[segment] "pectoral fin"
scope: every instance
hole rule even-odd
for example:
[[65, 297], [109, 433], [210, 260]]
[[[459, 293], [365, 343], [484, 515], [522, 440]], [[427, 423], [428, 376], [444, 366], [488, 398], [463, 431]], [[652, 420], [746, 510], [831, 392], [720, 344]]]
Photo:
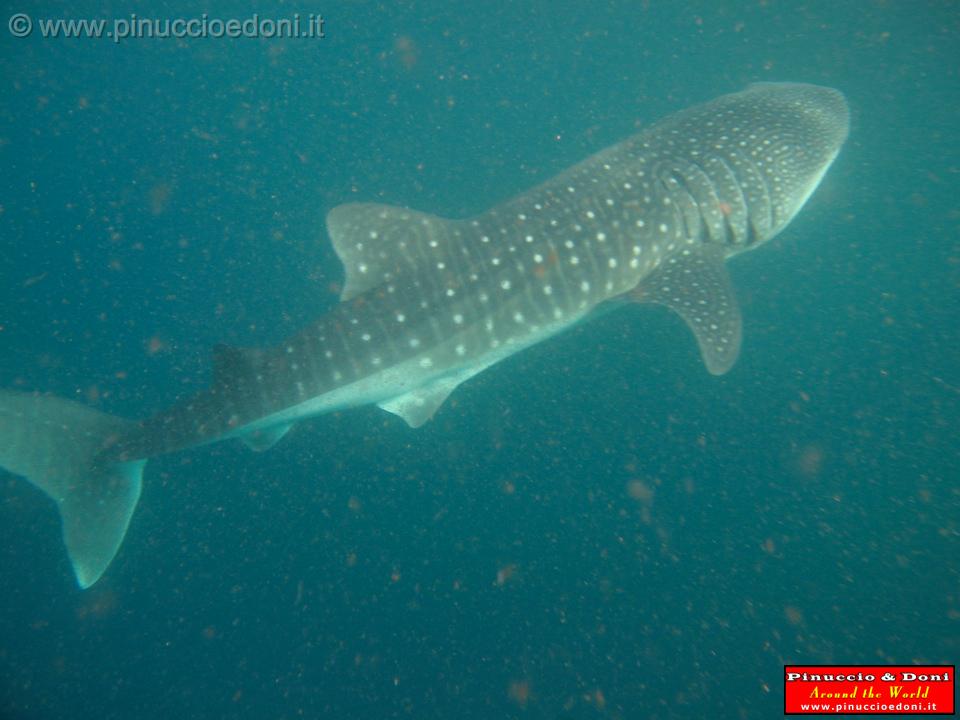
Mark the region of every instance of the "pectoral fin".
[[741, 314], [724, 262], [723, 247], [702, 246], [695, 249], [687, 249], [668, 259], [632, 293], [637, 302], [652, 302], [666, 306], [681, 316], [696, 337], [704, 363], [711, 374], [720, 375], [726, 373], [736, 361], [741, 346], [742, 326]]

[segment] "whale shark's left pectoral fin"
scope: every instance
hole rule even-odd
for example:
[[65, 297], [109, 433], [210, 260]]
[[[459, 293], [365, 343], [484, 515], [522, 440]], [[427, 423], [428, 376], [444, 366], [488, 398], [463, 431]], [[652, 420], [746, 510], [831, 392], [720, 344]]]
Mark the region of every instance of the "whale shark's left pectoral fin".
[[652, 302], [666, 306], [681, 316], [696, 337], [703, 360], [709, 372], [715, 375], [723, 375], [732, 367], [738, 358], [742, 336], [742, 322], [740, 310], [724, 262], [723, 247], [702, 246], [683, 250], [678, 254], [669, 258], [632, 293], [637, 302]]

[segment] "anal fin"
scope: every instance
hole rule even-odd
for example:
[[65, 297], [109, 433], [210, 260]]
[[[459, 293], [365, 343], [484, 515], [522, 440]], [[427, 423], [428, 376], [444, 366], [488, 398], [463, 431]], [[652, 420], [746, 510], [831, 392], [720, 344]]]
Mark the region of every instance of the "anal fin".
[[633, 291], [633, 299], [639, 302], [652, 302], [666, 306], [681, 316], [696, 337], [703, 360], [709, 372], [715, 375], [725, 374], [734, 364], [739, 354], [742, 336], [742, 322], [740, 310], [724, 262], [724, 249], [719, 246], [702, 246], [684, 250], [668, 259]]

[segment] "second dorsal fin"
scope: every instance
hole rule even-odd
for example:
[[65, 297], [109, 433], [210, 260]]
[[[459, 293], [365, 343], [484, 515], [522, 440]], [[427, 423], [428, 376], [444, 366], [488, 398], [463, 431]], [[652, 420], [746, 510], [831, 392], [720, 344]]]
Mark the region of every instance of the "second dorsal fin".
[[260, 364], [262, 353], [260, 349], [241, 348], [223, 344], [216, 344], [213, 349], [213, 385], [218, 387], [229, 386], [238, 378], [248, 376], [254, 372], [256, 367]]

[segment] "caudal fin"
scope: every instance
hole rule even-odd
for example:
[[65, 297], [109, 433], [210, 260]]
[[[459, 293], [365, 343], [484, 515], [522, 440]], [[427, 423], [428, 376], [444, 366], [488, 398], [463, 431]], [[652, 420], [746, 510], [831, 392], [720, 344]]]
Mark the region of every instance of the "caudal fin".
[[46, 395], [0, 391], [0, 467], [22, 476], [41, 489], [57, 503], [61, 518], [64, 541], [78, 584], [86, 589], [99, 579], [119, 549], [140, 494], [142, 473], [146, 460], [108, 463], [98, 459], [99, 454], [131, 426], [131, 422], [96, 411], [77, 403]]

